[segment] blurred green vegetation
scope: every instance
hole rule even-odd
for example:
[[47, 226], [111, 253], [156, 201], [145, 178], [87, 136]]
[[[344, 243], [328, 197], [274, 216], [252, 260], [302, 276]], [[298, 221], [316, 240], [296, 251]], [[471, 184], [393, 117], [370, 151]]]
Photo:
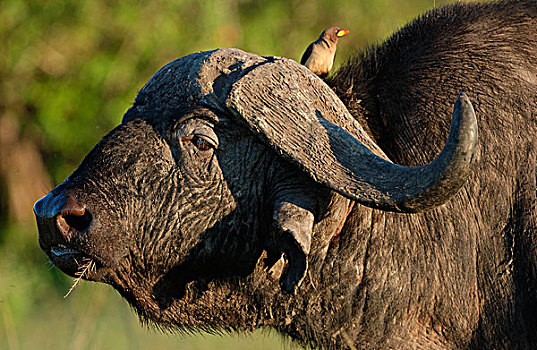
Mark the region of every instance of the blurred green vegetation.
[[340, 41], [335, 67], [365, 46], [381, 40], [411, 19], [426, 10], [444, 5], [449, 1], [419, 0], [342, 0], [338, 1], [312, 0], [307, 1], [287, 0], [231, 0], [225, 1], [159, 0], [147, 1], [3, 0], [0, 4], [0, 330], [0, 349], [165, 349], [265, 349], [296, 348], [279, 336], [257, 332], [253, 335], [229, 336], [169, 336], [149, 331], [140, 326], [134, 314], [113, 290], [106, 286], [83, 282], [67, 300], [62, 298], [72, 281], [52, 267], [38, 247], [32, 208], [33, 202], [65, 178], [104, 134], [117, 124], [146, 80], [162, 65], [175, 58], [197, 51], [225, 47], [236, 47], [262, 55], [277, 55], [299, 60], [304, 49], [326, 26], [337, 25], [349, 29], [352, 33]]

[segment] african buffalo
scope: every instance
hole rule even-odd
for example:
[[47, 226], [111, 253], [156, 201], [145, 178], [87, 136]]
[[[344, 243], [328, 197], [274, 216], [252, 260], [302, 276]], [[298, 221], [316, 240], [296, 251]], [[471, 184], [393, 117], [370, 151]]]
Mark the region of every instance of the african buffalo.
[[380, 45], [357, 56], [327, 81], [331, 88], [295, 61], [274, 57], [261, 57], [233, 49], [202, 52], [177, 59], [160, 69], [141, 90], [120, 125], [103, 138], [68, 179], [35, 204], [41, 246], [53, 263], [66, 273], [112, 285], [136, 309], [142, 319], [168, 329], [241, 331], [270, 326], [304, 344], [322, 348], [421, 348], [426, 349], [537, 348], [537, 138], [537, 0], [457, 4], [425, 14]]

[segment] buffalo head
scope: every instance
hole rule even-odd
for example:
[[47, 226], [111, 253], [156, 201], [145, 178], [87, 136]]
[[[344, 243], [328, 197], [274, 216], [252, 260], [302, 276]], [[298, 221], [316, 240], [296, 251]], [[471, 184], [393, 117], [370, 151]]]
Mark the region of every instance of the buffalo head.
[[473, 109], [467, 97], [461, 93], [455, 105], [450, 135], [441, 154], [427, 166], [409, 167], [393, 164], [364, 131], [329, 87], [305, 68], [289, 59], [257, 56], [237, 50], [228, 49], [193, 54], [176, 60], [161, 68], [143, 88], [119, 125], [101, 140], [69, 178], [36, 203], [34, 209], [38, 221], [40, 245], [54, 264], [69, 275], [79, 274], [87, 262], [95, 268], [84, 270], [84, 278], [111, 284], [146, 318], [167, 325], [235, 328], [243, 319], [233, 321], [222, 316], [231, 314], [245, 281], [262, 261], [268, 268], [258, 273], [276, 274], [274, 292], [285, 297], [297, 291], [308, 269], [312, 244], [322, 252], [338, 232], [344, 219], [333, 219], [331, 208], [338, 206], [345, 213], [353, 202], [379, 209], [402, 212], [424, 211], [442, 204], [460, 189], [471, 171], [476, 146], [477, 128]]

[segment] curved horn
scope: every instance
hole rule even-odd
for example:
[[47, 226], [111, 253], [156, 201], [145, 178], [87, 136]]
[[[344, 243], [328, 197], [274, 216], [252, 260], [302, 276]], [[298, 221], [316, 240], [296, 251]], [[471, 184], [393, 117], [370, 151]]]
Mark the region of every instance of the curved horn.
[[[331, 89], [315, 76], [292, 60], [280, 59], [260, 64], [234, 82], [226, 99], [226, 105], [231, 112], [247, 122], [248, 126], [284, 157], [297, 164], [315, 180], [352, 199], [371, 207], [400, 212], [418, 212], [427, 210], [443, 204], [463, 186], [472, 169], [477, 147], [477, 124], [473, 108], [467, 96], [462, 92], [456, 101], [448, 140], [440, 155], [427, 165], [417, 167], [399, 166], [383, 158], [384, 154], [370, 139]], [[354, 130], [354, 136], [345, 130]]]

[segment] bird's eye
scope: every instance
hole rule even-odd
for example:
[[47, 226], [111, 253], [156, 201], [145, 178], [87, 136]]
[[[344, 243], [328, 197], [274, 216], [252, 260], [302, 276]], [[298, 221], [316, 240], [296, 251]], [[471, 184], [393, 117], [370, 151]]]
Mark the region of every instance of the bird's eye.
[[211, 143], [202, 137], [197, 135], [195, 135], [191, 140], [191, 141], [198, 149], [202, 151], [206, 151], [212, 148], [213, 147]]

